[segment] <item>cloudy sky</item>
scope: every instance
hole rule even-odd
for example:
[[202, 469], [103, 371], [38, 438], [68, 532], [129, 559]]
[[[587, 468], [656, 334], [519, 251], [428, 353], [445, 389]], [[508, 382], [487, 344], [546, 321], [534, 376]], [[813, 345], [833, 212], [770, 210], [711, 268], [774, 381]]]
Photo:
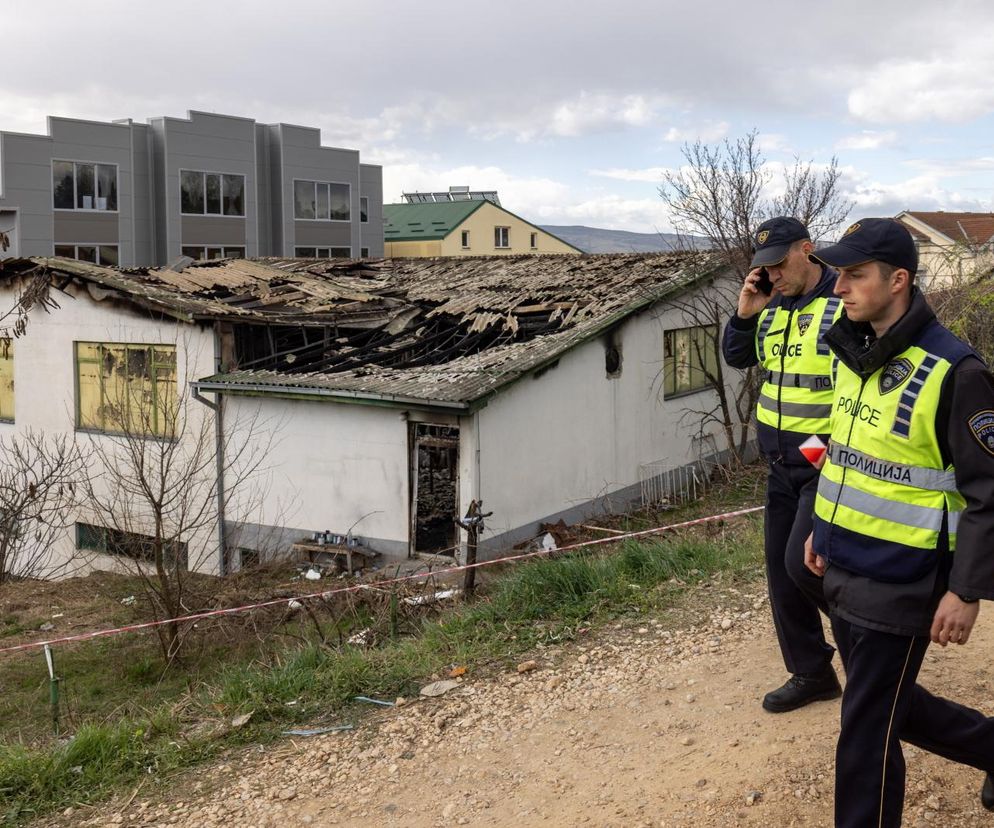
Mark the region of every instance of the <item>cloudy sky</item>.
[[99, 119], [177, 115], [196, 109], [321, 127], [325, 145], [359, 148], [365, 161], [384, 165], [384, 199], [397, 202], [405, 189], [444, 189], [453, 184], [498, 189], [504, 206], [538, 223], [579, 224], [649, 232], [671, 229], [656, 190], [664, 170], [680, 166], [683, 141], [733, 139], [755, 129], [773, 171], [796, 156], [822, 164], [836, 155], [857, 215], [889, 215], [904, 208], [994, 211], [994, 8], [984, 0], [937, 3], [848, 0], [820, 4], [612, 0], [519, 0], [454, 2], [254, 0], [102, 0], [6, 0], [0, 10], [4, 36], [4, 73], [0, 88], [0, 130], [44, 132], [46, 114]]

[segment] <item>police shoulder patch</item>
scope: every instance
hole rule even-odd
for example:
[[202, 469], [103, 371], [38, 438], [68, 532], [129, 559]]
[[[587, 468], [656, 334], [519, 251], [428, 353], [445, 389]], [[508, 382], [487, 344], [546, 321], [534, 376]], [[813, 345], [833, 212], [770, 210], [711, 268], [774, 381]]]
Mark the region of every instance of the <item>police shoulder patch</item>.
[[982, 448], [990, 454], [994, 456], [994, 410], [981, 410], [976, 412], [968, 418], [967, 423], [971, 431], [980, 444]]
[[814, 313], [806, 313], [804, 314], [800, 314], [797, 318], [797, 324], [800, 334], [803, 336], [806, 332], [814, 318]]
[[885, 394], [893, 390], [901, 385], [906, 381], [913, 371], [914, 366], [908, 358], [899, 358], [888, 363], [882, 370], [878, 380], [879, 393]]

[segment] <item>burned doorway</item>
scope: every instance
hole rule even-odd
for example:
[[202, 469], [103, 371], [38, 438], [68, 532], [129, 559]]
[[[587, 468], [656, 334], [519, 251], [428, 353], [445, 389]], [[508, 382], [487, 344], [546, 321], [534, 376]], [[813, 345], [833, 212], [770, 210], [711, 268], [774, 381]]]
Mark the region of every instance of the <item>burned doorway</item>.
[[458, 538], [455, 520], [458, 515], [459, 496], [458, 477], [459, 455], [459, 427], [412, 422], [411, 427], [411, 554], [436, 553], [454, 555]]

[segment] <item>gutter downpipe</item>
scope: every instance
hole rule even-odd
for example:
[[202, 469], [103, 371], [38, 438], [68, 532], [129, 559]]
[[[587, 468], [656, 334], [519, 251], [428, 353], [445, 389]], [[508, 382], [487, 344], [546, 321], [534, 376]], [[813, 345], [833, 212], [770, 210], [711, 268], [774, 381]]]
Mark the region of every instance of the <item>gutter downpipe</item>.
[[[217, 532], [219, 547], [219, 574], [223, 577], [228, 574], [226, 556], [227, 544], [225, 512], [223, 417], [223, 398], [220, 389], [215, 389], [216, 400], [212, 402], [203, 396], [197, 383], [191, 383], [192, 397], [199, 402], [205, 405], [214, 412], [215, 432], [215, 444], [218, 522]], [[219, 370], [218, 338], [215, 327], [215, 370]]]

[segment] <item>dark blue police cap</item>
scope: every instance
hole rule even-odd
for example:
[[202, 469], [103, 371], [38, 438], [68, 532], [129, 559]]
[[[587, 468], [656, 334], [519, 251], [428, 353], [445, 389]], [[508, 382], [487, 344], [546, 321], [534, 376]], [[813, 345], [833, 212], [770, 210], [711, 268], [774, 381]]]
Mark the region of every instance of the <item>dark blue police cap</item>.
[[918, 252], [910, 232], [899, 222], [890, 218], [864, 218], [851, 225], [836, 244], [813, 252], [809, 258], [836, 268], [849, 268], [872, 261], [879, 261], [895, 267], [906, 269], [914, 277], [918, 266]]
[[790, 247], [794, 242], [804, 239], [811, 239], [808, 230], [800, 221], [792, 217], [775, 217], [762, 223], [757, 230], [754, 240], [754, 252], [750, 269], [777, 265], [785, 259]]

